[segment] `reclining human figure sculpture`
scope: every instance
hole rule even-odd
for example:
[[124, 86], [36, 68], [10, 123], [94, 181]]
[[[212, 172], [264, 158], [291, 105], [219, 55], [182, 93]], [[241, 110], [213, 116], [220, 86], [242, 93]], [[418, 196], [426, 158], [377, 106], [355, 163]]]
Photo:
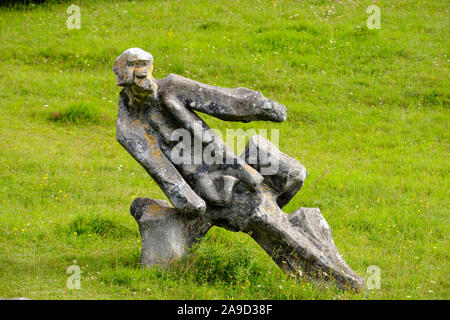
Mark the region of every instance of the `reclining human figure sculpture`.
[[[120, 94], [116, 133], [117, 140], [146, 170], [157, 183], [174, 207], [166, 201], [143, 198], [135, 199], [130, 210], [138, 223], [142, 239], [141, 262], [144, 266], [169, 264], [172, 260], [184, 257], [192, 245], [203, 237], [212, 226], [219, 226], [228, 230], [246, 232], [259, 244], [286, 273], [301, 274], [318, 283], [334, 283], [340, 288], [358, 290], [362, 288], [363, 279], [348, 266], [339, 254], [332, 239], [331, 230], [317, 208], [301, 208], [288, 215], [281, 210], [301, 188], [308, 172], [298, 161], [282, 153], [267, 140], [260, 136], [253, 136], [239, 158], [193, 110], [208, 114], [223, 120], [247, 122], [257, 120], [280, 122], [286, 120], [286, 107], [265, 97], [261, 93], [244, 88], [228, 89], [208, 85], [172, 74], [162, 79], [152, 77], [153, 63], [152, 55], [138, 48], [127, 49], [116, 59], [113, 69], [116, 75], [117, 84], [124, 87]], [[275, 170], [266, 170], [274, 161], [277, 165]]]

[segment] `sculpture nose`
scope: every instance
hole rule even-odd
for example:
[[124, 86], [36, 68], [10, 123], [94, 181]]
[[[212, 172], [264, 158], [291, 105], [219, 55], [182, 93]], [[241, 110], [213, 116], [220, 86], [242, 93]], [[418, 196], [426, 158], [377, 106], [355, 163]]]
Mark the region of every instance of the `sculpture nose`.
[[147, 68], [143, 67], [144, 68], [137, 68], [135, 69], [135, 73], [136, 77], [143, 78], [147, 77], [148, 73], [147, 72]]

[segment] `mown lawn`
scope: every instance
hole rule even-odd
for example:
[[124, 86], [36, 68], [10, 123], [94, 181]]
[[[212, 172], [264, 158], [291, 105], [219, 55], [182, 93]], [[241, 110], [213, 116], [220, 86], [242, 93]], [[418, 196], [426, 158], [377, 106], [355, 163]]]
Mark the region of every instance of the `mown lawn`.
[[[23, 296], [35, 299], [449, 299], [449, 134], [449, 5], [447, 1], [375, 1], [381, 11], [381, 29], [368, 30], [366, 9], [374, 1], [255, 1], [74, 1], [81, 9], [81, 30], [66, 28], [67, 3], [0, 10], [0, 298]], [[173, 72], [206, 83], [227, 87], [248, 87], [288, 106], [288, 120], [280, 124], [256, 122], [246, 124], [225, 122], [204, 116], [212, 128], [280, 129], [280, 150], [300, 160], [310, 172], [306, 184], [284, 211], [291, 212], [300, 207], [319, 207], [330, 225], [339, 251], [356, 272], [367, 277], [367, 268], [373, 264], [381, 269], [381, 290], [365, 290], [359, 294], [320, 290], [301, 280], [287, 279], [262, 249], [249, 236], [214, 228], [189, 259], [167, 270], [143, 270], [139, 268], [140, 240], [135, 220], [128, 213], [134, 197], [165, 198], [155, 183], [115, 140], [115, 121], [119, 91], [111, 67], [115, 58], [127, 48], [139, 47], [154, 54], [156, 78]], [[82, 270], [80, 291], [66, 288], [66, 269], [75, 262]]]

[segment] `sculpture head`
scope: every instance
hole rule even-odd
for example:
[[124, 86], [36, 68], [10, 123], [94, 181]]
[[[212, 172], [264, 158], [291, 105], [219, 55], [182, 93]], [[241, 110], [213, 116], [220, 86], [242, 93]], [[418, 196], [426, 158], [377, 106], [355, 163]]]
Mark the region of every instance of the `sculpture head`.
[[130, 87], [133, 92], [134, 93], [140, 96], [147, 96], [155, 93], [157, 89], [157, 86], [152, 76], [153, 66], [153, 56], [149, 53], [139, 48], [132, 48], [123, 52], [114, 62], [113, 70], [116, 76], [116, 81], [118, 86]]

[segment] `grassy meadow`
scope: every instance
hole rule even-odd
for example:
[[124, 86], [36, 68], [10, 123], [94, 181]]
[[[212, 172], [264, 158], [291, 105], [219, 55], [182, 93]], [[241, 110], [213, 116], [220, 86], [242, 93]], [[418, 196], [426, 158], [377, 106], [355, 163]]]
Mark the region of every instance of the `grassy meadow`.
[[[33, 299], [449, 299], [449, 138], [449, 2], [442, 0], [376, 1], [381, 11], [381, 29], [368, 29], [366, 8], [375, 1], [283, 0], [182, 1], [73, 1], [81, 10], [81, 29], [66, 28], [68, 2], [0, 9], [0, 298], [24, 296]], [[280, 150], [299, 160], [310, 173], [303, 188], [285, 208], [286, 213], [301, 207], [319, 207], [331, 228], [336, 245], [347, 263], [364, 278], [370, 265], [381, 268], [381, 288], [355, 293], [316, 288], [302, 279], [287, 278], [264, 251], [248, 235], [213, 228], [188, 259], [166, 269], [140, 269], [140, 235], [128, 208], [135, 197], [166, 198], [153, 180], [114, 139], [119, 90], [111, 68], [115, 58], [127, 48], [140, 47], [154, 55], [155, 77], [161, 78], [173, 72], [205, 83], [226, 87], [248, 87], [288, 106], [288, 119], [283, 123], [252, 122], [247, 124], [226, 122], [202, 115], [212, 128], [280, 129]], [[66, 288], [67, 269], [73, 263], [82, 269], [80, 290]]]

